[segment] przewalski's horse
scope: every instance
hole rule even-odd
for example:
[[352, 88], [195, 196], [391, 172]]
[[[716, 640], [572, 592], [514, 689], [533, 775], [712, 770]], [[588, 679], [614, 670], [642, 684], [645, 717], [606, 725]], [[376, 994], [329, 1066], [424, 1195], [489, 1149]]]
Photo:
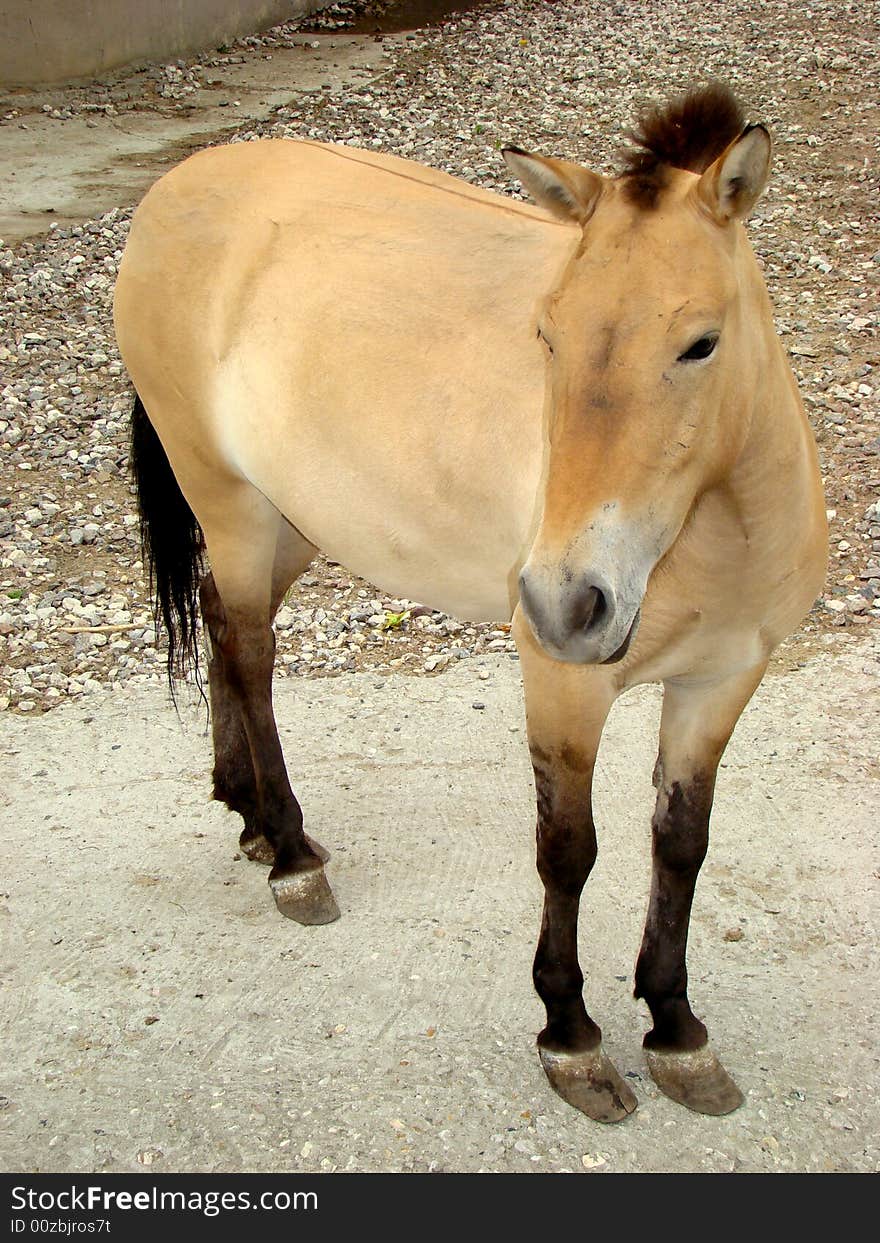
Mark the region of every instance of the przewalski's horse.
[[[272, 866], [268, 879], [280, 912], [304, 924], [332, 921], [339, 913], [325, 877], [326, 852], [304, 834], [302, 814], [288, 781], [272, 709], [273, 615], [289, 586], [320, 550], [384, 589], [473, 621], [511, 618], [521, 661], [537, 796], [537, 861], [546, 896], [533, 977], [548, 1014], [539, 1053], [554, 1090], [592, 1118], [613, 1122], [633, 1111], [637, 1100], [601, 1050], [600, 1030], [584, 1009], [577, 945], [578, 898], [597, 855], [590, 788], [602, 726], [617, 695], [638, 682], [664, 683], [653, 831], [653, 884], [634, 986], [654, 1018], [644, 1043], [651, 1072], [664, 1093], [700, 1112], [725, 1113], [742, 1101], [688, 1004], [685, 950], [694, 886], [706, 849], [717, 764], [776, 644], [796, 626], [821, 588], [826, 562], [826, 520], [814, 442], [774, 327], [765, 286], [741, 223], [765, 187], [772, 144], [763, 126], [747, 125], [729, 91], [711, 86], [643, 118], [626, 170], [613, 178], [510, 147], [507, 164], [542, 206], [532, 207], [389, 155], [309, 142], [259, 141], [204, 150], [160, 179], [136, 212], [117, 285], [115, 315], [121, 352], [139, 394], [133, 418], [133, 453], [145, 545], [175, 670], [195, 652], [197, 595], [212, 648], [209, 673], [215, 755], [214, 794], [243, 816], [242, 850]], [[212, 570], [199, 584], [203, 545]]]

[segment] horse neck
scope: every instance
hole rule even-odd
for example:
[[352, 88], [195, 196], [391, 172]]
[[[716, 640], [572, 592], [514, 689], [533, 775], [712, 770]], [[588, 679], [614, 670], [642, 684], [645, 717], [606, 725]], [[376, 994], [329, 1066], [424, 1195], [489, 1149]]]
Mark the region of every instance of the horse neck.
[[747, 438], [729, 477], [728, 484], [751, 511], [762, 514], [771, 522], [776, 522], [779, 512], [792, 517], [796, 512], [802, 521], [817, 504], [817, 494], [821, 499], [821, 486], [815, 441], [786, 354], [775, 329], [768, 295], [756, 263], [754, 263], [755, 331], [754, 350], [760, 361], [758, 384], [753, 395], [746, 398], [752, 406]]

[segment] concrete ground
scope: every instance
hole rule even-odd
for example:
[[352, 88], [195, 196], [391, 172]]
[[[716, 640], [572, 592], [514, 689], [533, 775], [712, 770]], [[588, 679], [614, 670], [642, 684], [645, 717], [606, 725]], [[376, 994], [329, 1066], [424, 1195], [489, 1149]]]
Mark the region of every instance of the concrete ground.
[[[383, 69], [383, 44], [365, 36], [304, 34], [299, 46], [274, 48], [271, 55], [242, 57], [242, 63], [205, 71], [204, 76], [218, 79], [220, 86], [198, 89], [177, 112], [159, 112], [146, 107], [119, 115], [81, 113], [62, 120], [29, 111], [21, 120], [0, 125], [0, 162], [7, 173], [0, 182], [0, 236], [7, 244], [45, 232], [53, 222], [62, 225], [76, 224], [117, 207], [135, 204], [158, 177], [201, 146], [225, 140], [249, 123], [264, 119], [274, 108], [325, 91], [341, 91], [374, 79]], [[46, 106], [65, 102], [62, 87], [36, 91], [7, 92], [0, 97], [0, 108], [48, 101]], [[132, 90], [137, 91], [145, 72], [134, 76]], [[67, 92], [76, 96], [75, 84]]]
[[871, 644], [865, 639], [767, 680], [741, 720], [720, 776], [711, 850], [698, 890], [691, 940], [691, 995], [747, 1102], [723, 1119], [698, 1117], [657, 1094], [639, 1052], [646, 1011], [631, 998], [631, 976], [649, 884], [648, 822], [660, 692], [643, 687], [616, 706], [601, 752], [596, 801], [602, 851], [584, 903], [581, 942], [590, 1008], [605, 1028], [606, 1048], [636, 1089], [641, 1108], [620, 1127], [593, 1124], [551, 1094], [533, 1050], [542, 1015], [529, 978], [541, 902], [532, 849], [533, 802], [517, 664], [505, 656], [484, 659], [482, 681], [471, 663], [436, 678], [364, 675], [283, 684], [276, 699], [282, 739], [310, 830], [334, 853], [328, 872], [344, 914], [333, 926], [304, 929], [275, 912], [263, 869], [237, 856], [238, 819], [208, 799], [209, 746], [201, 713], [187, 709], [179, 721], [159, 686], [89, 697], [35, 720], [7, 715], [0, 724], [0, 795], [3, 865], [1, 1168], [11, 1171], [266, 1171], [381, 1170], [519, 1171], [742, 1170], [865, 1171], [877, 1168], [880, 1082], [876, 1036], [878, 825], [878, 720], [866, 713], [878, 669]]

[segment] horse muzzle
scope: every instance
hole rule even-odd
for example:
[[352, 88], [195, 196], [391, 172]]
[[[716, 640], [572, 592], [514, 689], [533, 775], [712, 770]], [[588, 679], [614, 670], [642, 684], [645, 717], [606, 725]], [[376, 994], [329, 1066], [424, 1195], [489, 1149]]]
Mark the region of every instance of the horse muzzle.
[[603, 574], [595, 570], [583, 571], [577, 575], [566, 572], [549, 575], [526, 565], [519, 578], [519, 593], [522, 610], [538, 642], [556, 660], [579, 664], [612, 664], [624, 658], [639, 625], [642, 592], [622, 592]]

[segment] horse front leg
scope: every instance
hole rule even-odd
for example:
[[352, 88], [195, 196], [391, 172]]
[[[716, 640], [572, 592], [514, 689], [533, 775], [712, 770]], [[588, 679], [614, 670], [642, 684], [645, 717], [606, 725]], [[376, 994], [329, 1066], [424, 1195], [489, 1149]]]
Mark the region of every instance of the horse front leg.
[[539, 1056], [552, 1087], [563, 1099], [596, 1121], [617, 1122], [635, 1110], [637, 1099], [602, 1050], [600, 1029], [587, 1012], [582, 995], [583, 977], [576, 952], [580, 895], [598, 854], [591, 804], [592, 777], [601, 733], [616, 692], [607, 671], [560, 663], [550, 658], [537, 643], [528, 625], [517, 611], [513, 627], [523, 671], [529, 743], [537, 793], [537, 868], [545, 889], [542, 923], [533, 969], [534, 985], [546, 1008], [547, 1023], [538, 1037]]
[[718, 765], [735, 724], [764, 673], [764, 665], [745, 674], [715, 682], [669, 682], [665, 683], [659, 753], [654, 780], [658, 791], [652, 827], [652, 885], [644, 937], [635, 972], [635, 996], [647, 1001], [654, 1024], [643, 1040], [648, 1066], [656, 1083], [666, 1095], [696, 1112], [714, 1115], [728, 1114], [742, 1104], [742, 1095], [709, 1046], [706, 1027], [692, 1012], [687, 992], [686, 950], [690, 915], [697, 878], [708, 847], [709, 820]]

